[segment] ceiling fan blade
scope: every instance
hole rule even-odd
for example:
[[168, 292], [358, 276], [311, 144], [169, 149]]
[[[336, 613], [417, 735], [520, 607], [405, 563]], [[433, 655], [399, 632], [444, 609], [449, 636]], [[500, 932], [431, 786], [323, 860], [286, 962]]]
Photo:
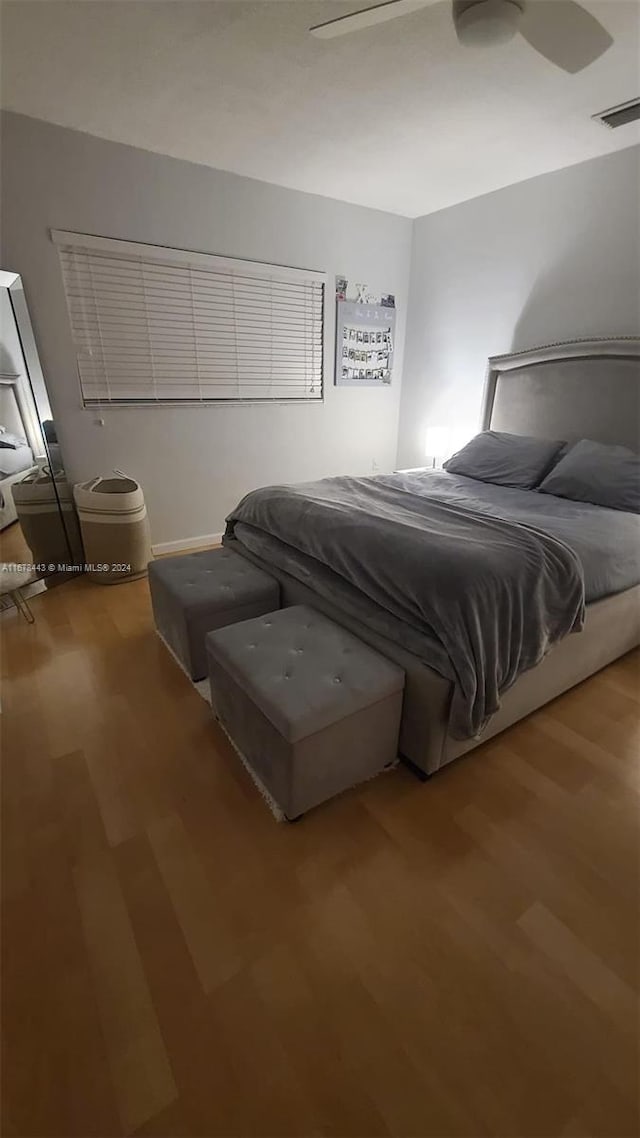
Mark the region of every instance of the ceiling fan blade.
[[353, 32], [406, 15], [439, 2], [439, 0], [386, 0], [386, 2], [323, 23], [310, 28], [311, 35], [321, 38], [332, 38]]
[[577, 73], [599, 58], [613, 43], [612, 37], [599, 21], [574, 0], [528, 0], [519, 29], [530, 45], [552, 63], [570, 73]]

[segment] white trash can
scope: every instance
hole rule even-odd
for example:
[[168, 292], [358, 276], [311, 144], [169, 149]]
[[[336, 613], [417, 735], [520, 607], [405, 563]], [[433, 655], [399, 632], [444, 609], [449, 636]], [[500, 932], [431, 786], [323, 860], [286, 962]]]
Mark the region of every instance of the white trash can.
[[146, 575], [148, 562], [152, 559], [149, 526], [143, 492], [138, 482], [119, 471], [114, 471], [115, 477], [106, 478], [98, 477], [74, 486], [74, 495], [79, 517], [85, 553], [85, 561], [90, 567], [86, 573], [90, 578], [102, 584], [117, 583]]
[[55, 565], [55, 571], [63, 572], [65, 564], [73, 571], [71, 567], [81, 565], [84, 559], [79, 526], [71, 488], [63, 472], [58, 472], [53, 477], [47, 467], [28, 475], [12, 486], [12, 493], [23, 535], [31, 551], [34, 564]]

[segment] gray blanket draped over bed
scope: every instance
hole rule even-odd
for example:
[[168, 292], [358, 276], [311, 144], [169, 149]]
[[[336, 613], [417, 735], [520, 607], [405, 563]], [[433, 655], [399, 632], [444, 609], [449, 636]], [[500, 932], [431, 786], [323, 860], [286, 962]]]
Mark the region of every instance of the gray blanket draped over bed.
[[423, 634], [422, 659], [454, 684], [450, 729], [457, 738], [476, 736], [499, 706], [500, 697], [524, 671], [536, 665], [552, 645], [568, 633], [581, 629], [584, 617], [584, 580], [579, 558], [563, 541], [537, 528], [416, 493], [392, 477], [365, 478], [337, 477], [297, 486], [275, 486], [256, 490], [245, 497], [227, 519], [227, 535], [232, 536], [237, 525], [261, 532], [334, 572], [400, 621]]

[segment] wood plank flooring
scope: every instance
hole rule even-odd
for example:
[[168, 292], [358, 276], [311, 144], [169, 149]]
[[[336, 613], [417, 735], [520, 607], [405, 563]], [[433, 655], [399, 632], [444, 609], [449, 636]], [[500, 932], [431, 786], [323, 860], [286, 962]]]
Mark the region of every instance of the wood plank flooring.
[[445, 1138], [629, 1138], [638, 1134], [638, 655], [621, 660], [423, 786], [401, 768], [317, 810], [296, 826], [276, 825], [203, 703], [153, 633], [146, 581], [105, 587], [78, 579], [33, 599], [34, 627], [12, 613], [2, 617], [3, 1134], [11, 1136], [293, 1136]]

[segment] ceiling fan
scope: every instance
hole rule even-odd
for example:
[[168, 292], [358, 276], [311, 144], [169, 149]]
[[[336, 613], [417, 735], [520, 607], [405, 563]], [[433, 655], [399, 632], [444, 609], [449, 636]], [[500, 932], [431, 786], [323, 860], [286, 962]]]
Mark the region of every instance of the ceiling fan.
[[[506, 42], [519, 32], [531, 46], [548, 60], [568, 72], [575, 73], [591, 64], [610, 47], [613, 41], [607, 30], [584, 8], [573, 0], [452, 0], [452, 17], [458, 39], [462, 44], [485, 46]], [[385, 0], [387, 1], [311, 27], [310, 33], [321, 38], [331, 38], [367, 28], [439, 3], [444, 0]]]

